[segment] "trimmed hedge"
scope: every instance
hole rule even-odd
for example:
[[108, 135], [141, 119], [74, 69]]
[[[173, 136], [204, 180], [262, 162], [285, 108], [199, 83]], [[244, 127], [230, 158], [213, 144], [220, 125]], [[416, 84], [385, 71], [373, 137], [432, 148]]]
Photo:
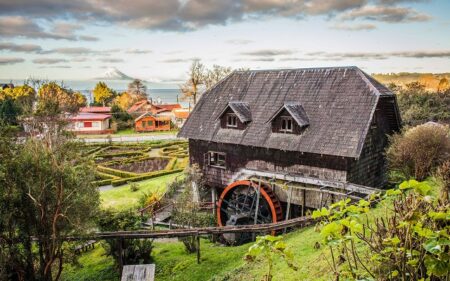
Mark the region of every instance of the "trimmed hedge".
[[100, 186], [110, 185], [113, 179], [107, 179], [103, 180], [100, 180], [91, 182], [93, 185], [97, 187]]
[[121, 178], [129, 178], [138, 176], [138, 174], [120, 170], [115, 169], [99, 165], [98, 167], [97, 165], [97, 170], [104, 173], [120, 177]]
[[116, 180], [114, 180], [110, 183], [114, 186], [118, 186], [126, 184], [129, 182], [132, 182], [141, 181], [153, 178], [171, 174], [181, 172], [185, 169], [174, 169], [176, 170], [165, 171], [167, 170], [152, 172], [147, 174], [143, 174], [139, 176], [122, 179]]
[[173, 170], [177, 162], [177, 158], [170, 158], [170, 159], [166, 166], [164, 170]]
[[103, 180], [109, 179], [113, 180], [114, 179], [120, 179], [120, 177], [105, 173], [104, 173], [97, 171], [96, 173], [98, 177], [99, 177]]

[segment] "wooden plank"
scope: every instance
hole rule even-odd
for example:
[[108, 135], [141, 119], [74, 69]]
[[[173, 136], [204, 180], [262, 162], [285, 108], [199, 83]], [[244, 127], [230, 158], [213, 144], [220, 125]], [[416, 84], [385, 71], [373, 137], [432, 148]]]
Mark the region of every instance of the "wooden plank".
[[154, 281], [155, 273], [155, 265], [153, 264], [144, 264], [142, 265], [128, 265], [124, 266], [122, 274], [121, 281]]
[[325, 180], [303, 176], [290, 174], [284, 174], [271, 172], [261, 171], [247, 169], [243, 169], [239, 172], [243, 173], [240, 175], [243, 176], [246, 174], [250, 176], [256, 176], [268, 178], [276, 178], [276, 179], [308, 184], [315, 185], [319, 187], [325, 186], [325, 187], [341, 189], [347, 191], [353, 191], [359, 193], [366, 194], [370, 194], [381, 190], [374, 188], [355, 184], [351, 183], [341, 182], [337, 181]]

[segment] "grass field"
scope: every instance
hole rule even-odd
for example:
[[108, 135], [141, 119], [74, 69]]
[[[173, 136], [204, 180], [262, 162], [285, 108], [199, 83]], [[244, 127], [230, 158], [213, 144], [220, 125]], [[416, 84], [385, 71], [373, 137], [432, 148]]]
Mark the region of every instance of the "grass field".
[[105, 209], [110, 208], [117, 210], [135, 209], [138, 208], [139, 199], [143, 193], [153, 192], [157, 192], [161, 193], [165, 192], [166, 184], [172, 181], [182, 173], [177, 173], [143, 181], [137, 183], [139, 186], [139, 190], [134, 192], [130, 191], [130, 186], [129, 184], [114, 188], [100, 193], [101, 203], [101, 207]]
[[[212, 280], [216, 281], [235, 280], [261, 280], [267, 266], [262, 260], [249, 264], [243, 258], [251, 243], [235, 247], [230, 247], [212, 243], [205, 239], [201, 240], [201, 264], [196, 263], [196, 254], [188, 254], [181, 242], [155, 242], [152, 254], [156, 268], [156, 280], [163, 281], [203, 281]], [[274, 261], [274, 281], [281, 280], [329, 280], [330, 270], [326, 261], [326, 249], [314, 249], [314, 244], [320, 238], [311, 226], [310, 228], [296, 231], [286, 235], [286, 242], [292, 249], [295, 255], [295, 261], [299, 268], [298, 272], [291, 270], [278, 259]], [[83, 254], [80, 260], [81, 268], [76, 268], [68, 265], [64, 270], [62, 280], [68, 281], [81, 280], [103, 280], [108, 281], [119, 280], [114, 270], [113, 262], [111, 257], [106, 257], [103, 248], [99, 245], [96, 249]]]

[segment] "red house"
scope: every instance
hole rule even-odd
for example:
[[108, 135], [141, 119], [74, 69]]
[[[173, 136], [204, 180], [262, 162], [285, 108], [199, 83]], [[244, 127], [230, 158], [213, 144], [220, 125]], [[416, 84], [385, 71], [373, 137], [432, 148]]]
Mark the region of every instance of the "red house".
[[91, 113], [81, 112], [76, 115], [72, 116], [68, 118], [69, 124], [68, 129], [76, 134], [110, 134], [115, 132], [111, 127], [110, 118], [111, 120], [111, 115], [107, 114]]

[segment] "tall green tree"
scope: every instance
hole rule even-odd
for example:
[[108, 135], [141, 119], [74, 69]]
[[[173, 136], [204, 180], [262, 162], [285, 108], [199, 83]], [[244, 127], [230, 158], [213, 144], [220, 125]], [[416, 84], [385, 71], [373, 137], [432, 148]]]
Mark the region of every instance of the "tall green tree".
[[104, 107], [107, 102], [111, 101], [114, 96], [114, 94], [112, 90], [107, 86], [105, 82], [100, 81], [100, 82], [97, 83], [93, 91], [94, 101], [97, 103], [101, 103]]
[[[40, 139], [29, 139], [24, 143], [20, 143], [2, 133], [0, 155], [2, 160], [0, 164], [0, 228], [0, 265], [7, 280], [58, 280], [62, 271], [64, 260], [67, 254], [64, 250], [66, 244], [64, 237], [70, 235], [81, 235], [91, 228], [91, 220], [97, 212], [99, 203], [99, 194], [97, 189], [89, 183], [94, 180], [93, 165], [85, 157], [81, 157], [80, 144], [72, 141], [63, 135], [50, 134]], [[32, 237], [36, 238], [36, 247], [33, 246]], [[55, 138], [50, 141], [48, 137]]]
[[0, 100], [0, 120], [6, 124], [11, 125], [15, 125], [19, 124], [17, 119], [20, 114], [20, 109], [16, 104], [14, 100], [10, 97], [6, 97], [4, 100]]

